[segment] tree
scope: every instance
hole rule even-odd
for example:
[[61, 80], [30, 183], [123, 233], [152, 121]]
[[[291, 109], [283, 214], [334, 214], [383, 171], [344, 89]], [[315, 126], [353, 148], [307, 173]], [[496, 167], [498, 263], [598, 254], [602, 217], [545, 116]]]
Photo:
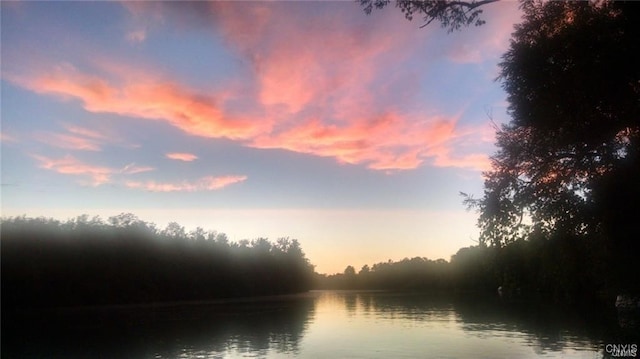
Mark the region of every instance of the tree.
[[503, 57], [499, 79], [508, 95], [510, 122], [497, 130], [497, 152], [492, 158], [492, 170], [485, 173], [485, 196], [476, 200], [467, 195], [465, 202], [480, 211], [481, 242], [499, 247], [519, 239], [572, 239], [600, 241], [620, 260], [634, 263], [628, 256], [639, 233], [632, 218], [640, 201], [640, 193], [637, 186], [640, 181], [640, 65], [639, 18], [633, 4], [604, 1], [581, 2], [539, 1], [522, 1], [524, 21], [516, 27], [509, 50]]
[[206, 240], [207, 236], [207, 232], [202, 228], [201, 227], [197, 227], [196, 229], [189, 232], [189, 237], [191, 240], [198, 241], [202, 241]]
[[131, 213], [121, 213], [118, 215], [109, 217], [108, 221], [112, 226], [117, 227], [123, 228], [128, 227], [140, 222], [139, 218], [135, 215]]
[[[443, 28], [448, 28], [449, 32], [471, 25], [480, 26], [486, 22], [479, 17], [483, 11], [480, 7], [498, 1], [498, 0], [461, 1], [451, 0], [396, 0], [396, 5], [404, 14], [406, 19], [411, 21], [416, 14], [423, 16], [424, 24], [420, 27], [424, 27], [436, 20], [440, 22]], [[363, 8], [366, 14], [370, 14], [374, 9], [381, 9], [390, 4], [391, 0], [357, 0]]]
[[344, 275], [348, 277], [355, 277], [356, 273], [355, 268], [352, 266], [350, 265], [346, 267], [344, 271]]
[[162, 232], [163, 235], [176, 239], [182, 239], [186, 237], [186, 235], [185, 228], [176, 222], [170, 222], [167, 226]]
[[361, 269], [358, 273], [358, 275], [365, 276], [369, 274], [370, 272], [370, 267], [366, 264], [364, 265], [363, 265]]

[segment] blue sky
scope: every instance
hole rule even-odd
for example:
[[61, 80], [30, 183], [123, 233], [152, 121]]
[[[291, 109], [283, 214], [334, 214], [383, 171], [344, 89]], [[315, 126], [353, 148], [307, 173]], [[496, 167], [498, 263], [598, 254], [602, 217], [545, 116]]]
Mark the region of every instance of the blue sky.
[[2, 216], [43, 216], [66, 219], [85, 213], [107, 217], [128, 211], [161, 227], [174, 220], [190, 230], [199, 227], [226, 233], [231, 239], [296, 237], [319, 272], [340, 272], [346, 267], [416, 256], [447, 259], [461, 247], [472, 245], [477, 237], [476, 214], [465, 211], [459, 192], [482, 194], [482, 171], [488, 169], [494, 138], [492, 123], [507, 122], [505, 96], [496, 79], [500, 57], [507, 48], [513, 24], [520, 20], [516, 2], [490, 3], [485, 10], [486, 25], [449, 34], [435, 24], [420, 30], [418, 18], [410, 23], [392, 6], [367, 17], [355, 2], [190, 2], [2, 2], [2, 112]]

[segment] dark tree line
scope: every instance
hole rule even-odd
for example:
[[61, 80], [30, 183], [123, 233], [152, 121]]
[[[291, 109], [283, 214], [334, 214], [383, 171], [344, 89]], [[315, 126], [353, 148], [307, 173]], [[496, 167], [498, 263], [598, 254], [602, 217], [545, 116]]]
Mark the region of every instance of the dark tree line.
[[408, 258], [398, 261], [381, 262], [371, 266], [365, 265], [358, 271], [352, 266], [347, 266], [343, 272], [330, 275], [316, 274], [314, 288], [321, 289], [408, 291], [432, 293], [473, 293], [492, 296], [502, 295], [503, 299], [525, 300], [536, 299], [555, 302], [572, 303], [579, 301], [586, 303], [596, 302], [612, 306], [614, 301], [592, 284], [605, 281], [608, 274], [604, 269], [604, 264], [594, 257], [588, 242], [550, 241], [530, 240], [514, 242], [502, 247], [481, 245], [462, 248], [447, 261], [443, 259], [433, 260], [421, 257]]
[[397, 262], [390, 261], [377, 263], [371, 266], [365, 265], [356, 273], [355, 267], [347, 266], [344, 272], [331, 275], [316, 274], [315, 288], [322, 289], [355, 289], [378, 290], [411, 291], [427, 291], [451, 289], [451, 279], [449, 271], [449, 263], [442, 259], [435, 260], [419, 257], [407, 258]]
[[50, 306], [115, 304], [191, 300], [203, 300], [228, 297], [281, 294], [310, 290], [313, 269], [296, 239], [282, 238], [273, 243], [262, 237], [251, 241], [230, 242], [224, 234], [197, 229], [188, 233], [178, 223], [171, 223], [162, 231], [128, 213], [110, 218], [107, 224], [98, 217], [91, 219], [86, 216], [63, 222], [50, 219], [18, 217], [3, 219], [1, 224], [2, 276], [2, 311], [13, 306]]

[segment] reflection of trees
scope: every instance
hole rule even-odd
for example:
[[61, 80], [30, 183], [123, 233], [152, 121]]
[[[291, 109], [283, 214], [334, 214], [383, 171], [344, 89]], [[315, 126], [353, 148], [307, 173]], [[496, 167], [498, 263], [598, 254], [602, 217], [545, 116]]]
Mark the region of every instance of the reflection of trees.
[[346, 294], [348, 295], [344, 295], [344, 304], [348, 314], [354, 314], [359, 306], [359, 299], [360, 299], [358, 295], [354, 295]]
[[568, 307], [542, 301], [532, 302], [504, 302], [497, 297], [473, 295], [466, 297], [458, 295], [385, 292], [328, 292], [338, 297], [336, 302], [343, 306], [350, 317], [359, 316], [374, 316], [383, 321], [396, 321], [422, 323], [428, 325], [459, 328], [466, 333], [481, 339], [494, 339], [498, 337], [520, 341], [532, 347], [535, 352], [542, 355], [549, 352], [570, 352], [576, 348], [591, 348], [602, 351], [603, 343], [624, 342], [637, 342], [638, 337], [625, 336], [616, 324], [616, 317], [605, 308], [585, 304], [584, 309]]
[[340, 298], [348, 314], [353, 315], [358, 314], [371, 315], [375, 315], [383, 319], [397, 319], [417, 321], [433, 321], [448, 320], [453, 313], [451, 303], [445, 296], [437, 295], [429, 295], [417, 293], [402, 293], [375, 291], [368, 291], [356, 292], [345, 291], [343, 292], [335, 292]]
[[531, 344], [537, 353], [541, 354], [550, 351], [561, 351], [574, 347], [590, 347], [601, 349], [603, 342], [611, 341], [616, 342], [620, 333], [607, 308], [599, 306], [570, 307], [541, 301], [531, 301], [515, 303], [506, 303], [494, 297], [475, 297], [465, 298], [457, 297], [454, 301], [454, 307], [462, 330], [476, 336], [482, 337], [494, 336], [501, 331], [505, 335], [516, 332], [522, 333], [531, 340]]
[[2, 356], [26, 358], [36, 357], [73, 358], [105, 357], [110, 358], [160, 358], [225, 356], [226, 353], [281, 353], [294, 354], [298, 353], [300, 341], [313, 315], [313, 297], [302, 295], [265, 300], [235, 301], [226, 303], [186, 304], [158, 306], [97, 307], [77, 309], [51, 310], [19, 315], [15, 313], [8, 328], [3, 321]]
[[430, 295], [414, 293], [410, 294], [396, 294], [389, 293], [375, 296], [371, 300], [373, 309], [390, 319], [398, 318], [403, 320], [426, 321], [436, 322], [437, 321], [449, 321], [452, 313], [451, 303], [444, 296], [436, 295]]

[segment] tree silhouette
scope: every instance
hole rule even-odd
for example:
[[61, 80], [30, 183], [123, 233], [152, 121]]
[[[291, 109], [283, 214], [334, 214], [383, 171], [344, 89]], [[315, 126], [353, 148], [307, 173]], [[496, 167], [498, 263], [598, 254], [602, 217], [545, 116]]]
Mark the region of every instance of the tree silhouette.
[[[396, 0], [396, 5], [404, 14], [406, 19], [411, 21], [415, 15], [422, 15], [424, 23], [421, 27], [425, 27], [434, 21], [438, 21], [443, 28], [448, 28], [449, 32], [471, 25], [480, 26], [486, 22], [479, 17], [483, 11], [480, 7], [498, 1], [498, 0], [463, 1], [449, 0]], [[363, 8], [366, 14], [370, 14], [374, 9], [382, 9], [391, 3], [391, 0], [356, 0]]]
[[352, 277], [356, 275], [356, 272], [354, 267], [350, 265], [345, 268], [344, 273], [345, 276]]
[[2, 219], [0, 225], [3, 314], [21, 306], [54, 306], [141, 303], [184, 300], [203, 300], [228, 297], [290, 293], [309, 290], [314, 270], [297, 241], [286, 238], [279, 239], [275, 245], [263, 238], [231, 244], [224, 235], [198, 228], [187, 235], [183, 227], [173, 221], [162, 231], [130, 214], [122, 214], [110, 218], [108, 224], [96, 217], [91, 220], [85, 215], [63, 223], [51, 219], [18, 217]]
[[499, 129], [497, 135], [497, 152], [492, 158], [492, 170], [485, 173], [485, 194], [480, 200], [466, 196], [466, 203], [480, 210], [481, 242], [499, 247], [521, 239], [561, 240], [565, 241], [590, 240], [592, 252], [609, 252], [616, 278], [637, 279], [637, 262], [630, 257], [639, 233], [633, 217], [640, 200], [640, 163], [640, 54], [640, 20], [633, 4], [603, 1], [592, 2], [522, 1], [525, 21], [516, 27], [510, 48], [503, 57], [499, 79], [508, 95], [510, 122]]

